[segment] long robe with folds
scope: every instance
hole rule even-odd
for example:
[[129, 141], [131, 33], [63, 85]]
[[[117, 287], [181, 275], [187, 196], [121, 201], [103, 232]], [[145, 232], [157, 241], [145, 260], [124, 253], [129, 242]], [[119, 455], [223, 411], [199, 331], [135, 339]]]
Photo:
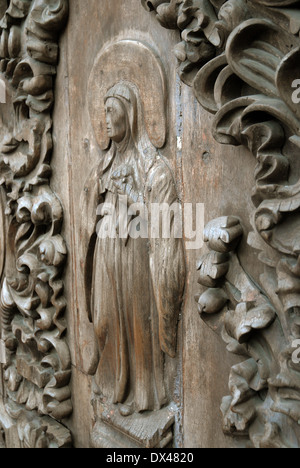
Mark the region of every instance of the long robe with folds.
[[[98, 236], [93, 246], [93, 257], [89, 254], [89, 261], [86, 266], [87, 292], [91, 284], [91, 316], [99, 346], [99, 363], [95, 375], [95, 381], [102, 394], [114, 404], [120, 403], [133, 405], [136, 412], [159, 409], [169, 402], [166, 387], [165, 362], [164, 353], [175, 358], [178, 317], [182, 303], [185, 280], [185, 264], [182, 239], [174, 239], [174, 216], [171, 214], [171, 239], [151, 239], [151, 222], [149, 222], [149, 238], [119, 238], [117, 226], [115, 239], [102, 236], [101, 230], [107, 228], [106, 216], [112, 215], [103, 210], [97, 225]], [[91, 227], [91, 215], [95, 220], [96, 204], [103, 202], [115, 208], [117, 217], [119, 208], [119, 196], [111, 178], [115, 170], [125, 165], [132, 167], [139, 190], [149, 211], [152, 203], [166, 203], [170, 206], [178, 201], [174, 180], [168, 167], [156, 151], [152, 148], [142, 154], [135, 148], [128, 152], [125, 160], [114, 145], [107, 157], [105, 168], [100, 172], [96, 170], [85, 191], [85, 204], [82, 214], [87, 217], [85, 225]], [[91, 240], [90, 234], [85, 234]]]

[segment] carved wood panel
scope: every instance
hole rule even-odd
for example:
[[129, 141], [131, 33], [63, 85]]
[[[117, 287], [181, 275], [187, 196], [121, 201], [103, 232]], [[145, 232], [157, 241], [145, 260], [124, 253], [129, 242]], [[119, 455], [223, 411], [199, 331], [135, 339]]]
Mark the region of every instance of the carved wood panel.
[[[141, 1], [145, 8], [155, 13], [157, 19], [165, 28], [178, 29], [182, 40], [175, 49], [179, 74], [183, 82], [192, 87], [195, 96], [201, 105], [213, 115], [212, 132], [218, 143], [229, 145], [242, 145], [251, 151], [256, 160], [252, 191], [253, 211], [250, 232], [245, 232], [239, 218], [233, 212], [208, 223], [204, 233], [209, 252], [201, 257], [197, 267], [200, 273], [199, 283], [207, 289], [196, 297], [200, 314], [207, 324], [223, 338], [229, 351], [242, 357], [240, 362], [232, 367], [229, 379], [230, 396], [223, 399], [222, 408], [224, 429], [226, 433], [248, 439], [248, 445], [256, 447], [298, 447], [299, 441], [299, 361], [297, 357], [297, 346], [299, 337], [298, 316], [299, 299], [298, 288], [298, 217], [299, 168], [297, 162], [299, 143], [299, 108], [294, 92], [299, 74], [299, 30], [297, 1], [246, 1], [241, 0], [217, 1], [159, 1]], [[243, 251], [239, 244], [243, 235], [247, 235], [248, 245], [259, 252], [259, 258], [266, 270], [254, 281], [241, 265], [239, 258]]]
[[65, 338], [66, 323], [63, 317], [66, 305], [62, 274], [67, 255], [67, 248], [61, 233], [63, 218], [63, 209], [59, 200], [51, 188], [52, 122], [51, 114], [54, 102], [54, 83], [58, 58], [58, 38], [68, 16], [68, 1], [1, 0], [1, 87], [2, 93], [1, 116], [1, 261], [1, 352], [3, 399], [4, 403], [1, 407], [1, 420], [8, 446], [36, 448], [41, 447], [65, 447], [71, 444], [70, 432], [62, 425], [57, 422], [70, 415], [72, 408], [70, 388], [71, 364], [69, 348]]
[[[151, 0], [88, 0], [0, 0], [0, 108], [2, 123], [0, 131], [0, 231], [1, 317], [0, 362], [0, 447], [151, 447], [186, 446], [299, 447], [299, 249], [298, 245], [300, 165], [298, 161], [300, 135], [298, 95], [300, 32], [298, 2], [290, 0]], [[206, 202], [205, 248], [186, 252], [180, 239], [150, 240], [139, 237], [136, 244], [130, 235], [107, 239], [103, 234], [112, 219], [106, 206], [122, 209], [117, 195], [126, 196], [126, 210], [138, 203], [146, 209], [151, 203]], [[143, 227], [143, 216], [131, 212], [132, 229]], [[224, 353], [218, 337], [226, 343], [228, 353]], [[194, 292], [202, 321], [198, 320]], [[118, 236], [123, 227], [114, 223]], [[229, 372], [229, 396], [225, 396]]]
[[[126, 228], [138, 231], [146, 235], [144, 222], [135, 210], [138, 203], [144, 212], [154, 203], [175, 204], [180, 195], [181, 183], [180, 168], [177, 164], [177, 144], [175, 104], [177, 89], [175, 65], [169, 61], [168, 44], [172, 45], [173, 39], [161, 44], [161, 28], [153, 21], [154, 29], [149, 27], [147, 14], [142, 8], [138, 14], [141, 21], [136, 21], [136, 1], [118, 2], [91, 0], [88, 5], [76, 0], [70, 6], [69, 26], [76, 23], [76, 28], [68, 27], [61, 46], [61, 59], [66, 68], [58, 71], [56, 108], [54, 112], [54, 132], [58, 145], [54, 157], [59, 167], [68, 172], [66, 186], [57, 188], [66, 208], [65, 236], [70, 248], [69, 261], [66, 266], [66, 281], [68, 332], [72, 363], [72, 389], [73, 413], [67, 423], [75, 437], [74, 444], [92, 447], [165, 447], [182, 441], [180, 430], [180, 385], [181, 311], [185, 281], [185, 264], [182, 239], [147, 239], [138, 235], [136, 240]], [[116, 209], [116, 219], [124, 212], [128, 223], [117, 225], [109, 210]], [[65, 148], [68, 155], [64, 162], [59, 162], [58, 147]], [[116, 235], [106, 239], [105, 230], [112, 225]], [[82, 32], [88, 28], [94, 32], [83, 40]], [[61, 104], [68, 93], [68, 110]], [[63, 124], [65, 115], [66, 124], [55, 126], [55, 117]], [[81, 61], [73, 50], [81, 51]], [[64, 78], [67, 88], [64, 92]]]

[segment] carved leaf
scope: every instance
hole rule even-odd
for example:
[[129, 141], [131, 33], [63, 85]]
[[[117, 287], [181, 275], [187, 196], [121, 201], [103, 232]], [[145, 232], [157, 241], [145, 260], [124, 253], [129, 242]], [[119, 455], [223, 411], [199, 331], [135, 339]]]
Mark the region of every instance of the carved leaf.
[[226, 48], [226, 54], [229, 64], [234, 72], [247, 83], [265, 95], [277, 97], [278, 94], [275, 79], [276, 71], [283, 57], [290, 50], [285, 46], [278, 46], [278, 35], [282, 33], [279, 28], [269, 21], [263, 20], [252, 19], [243, 23], [235, 30], [228, 40]]
[[[188, 0], [173, 11], [172, 25], [175, 25], [175, 14], [182, 39], [175, 53], [180, 63], [181, 80], [192, 86], [196, 97], [205, 109], [214, 114], [213, 135], [220, 144], [243, 145], [249, 149], [257, 160], [253, 193], [255, 231], [248, 243], [261, 251], [259, 258], [268, 266], [260, 279], [266, 293], [245, 273], [235, 252], [242, 233], [238, 224], [227, 217], [209, 223], [205, 232], [205, 239], [212, 252], [201, 259], [198, 265], [200, 272], [200, 283], [208, 288], [203, 294], [196, 297], [201, 318], [215, 331], [223, 337], [229, 351], [248, 358], [232, 368], [230, 379], [231, 396], [224, 398], [222, 406], [225, 431], [231, 434], [247, 436], [254, 447], [299, 447], [299, 366], [293, 362], [291, 344], [300, 334], [299, 306], [300, 302], [299, 283], [299, 204], [300, 182], [296, 175], [297, 157], [289, 159], [290, 142], [299, 148], [300, 118], [298, 99], [299, 95], [299, 2], [295, 0], [254, 0], [250, 2], [242, 0], [210, 0], [215, 10], [211, 14], [206, 1]], [[201, 62], [192, 49], [204, 36], [215, 48], [215, 56]], [[227, 259], [220, 257], [222, 252], [228, 253]], [[169, 2], [165, 2], [164, 12], [168, 10]], [[252, 242], [260, 234], [260, 241]]]
[[234, 311], [230, 311], [226, 314], [225, 323], [226, 328], [235, 339], [241, 344], [249, 340], [249, 335], [254, 330], [268, 328], [272, 324], [275, 319], [276, 315], [274, 310], [269, 304], [265, 303], [251, 307], [251, 305], [246, 303], [240, 303]]
[[282, 98], [296, 116], [300, 119], [300, 113], [298, 101], [298, 95], [294, 96], [295, 92], [299, 86], [299, 82], [300, 70], [299, 62], [300, 56], [300, 48], [298, 47], [286, 55], [285, 55], [278, 66], [275, 78], [277, 88]]

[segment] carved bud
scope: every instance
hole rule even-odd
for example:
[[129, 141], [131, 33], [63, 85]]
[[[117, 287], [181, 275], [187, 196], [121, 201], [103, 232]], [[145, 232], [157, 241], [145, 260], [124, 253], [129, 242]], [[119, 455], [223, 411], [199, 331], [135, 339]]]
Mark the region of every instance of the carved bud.
[[225, 292], [222, 288], [210, 288], [203, 293], [197, 302], [198, 302], [198, 308], [199, 314], [215, 314], [221, 311], [226, 304], [228, 300], [228, 298]]
[[16, 26], [12, 26], [10, 30], [8, 41], [8, 53], [10, 58], [18, 58], [21, 50], [21, 31], [20, 27]]
[[279, 210], [280, 206], [276, 206], [276, 202], [270, 201], [272, 202], [262, 204], [255, 214], [255, 223], [258, 231], [261, 236], [266, 242], [270, 242], [273, 234], [273, 229], [282, 221], [283, 217], [282, 213]]
[[216, 251], [221, 253], [230, 252], [235, 250], [243, 234], [243, 229], [240, 222], [239, 218], [232, 216], [222, 217], [214, 220], [208, 223], [204, 231], [204, 239], [208, 244], [209, 248]]
[[211, 252], [201, 258], [197, 265], [197, 270], [199, 270], [200, 274], [198, 282], [202, 285], [210, 288], [214, 288], [218, 286], [220, 281], [227, 273], [229, 268], [228, 255], [216, 252]]

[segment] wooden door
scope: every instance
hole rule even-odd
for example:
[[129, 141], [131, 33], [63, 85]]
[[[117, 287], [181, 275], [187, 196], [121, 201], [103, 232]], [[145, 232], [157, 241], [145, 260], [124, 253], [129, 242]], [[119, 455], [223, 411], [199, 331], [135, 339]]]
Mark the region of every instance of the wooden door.
[[0, 86], [2, 130], [0, 164], [2, 193], [1, 240], [1, 302], [0, 447], [179, 448], [298, 447], [299, 329], [298, 163], [299, 131], [298, 85], [299, 25], [296, 1], [224, 0], [183, 1], [59, 0], [1, 1]]

